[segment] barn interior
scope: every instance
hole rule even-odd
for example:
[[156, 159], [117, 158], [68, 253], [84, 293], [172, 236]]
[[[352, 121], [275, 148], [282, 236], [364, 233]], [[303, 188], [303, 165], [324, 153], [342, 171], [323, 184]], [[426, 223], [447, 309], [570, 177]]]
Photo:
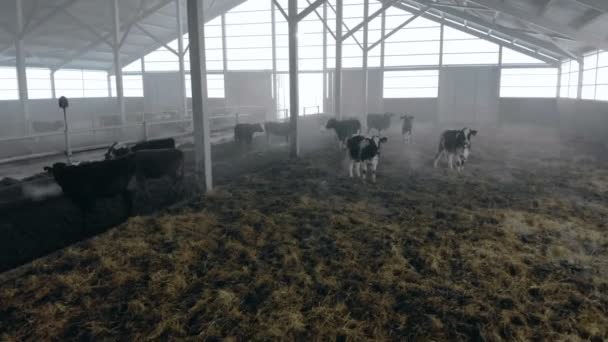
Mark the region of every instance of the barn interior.
[[[390, 340], [608, 340], [608, 3], [601, 0], [9, 0], [0, 2], [0, 340]], [[387, 137], [380, 150], [375, 182], [348, 175], [353, 145], [339, 146], [335, 130], [327, 128], [329, 120], [359, 120], [363, 137]], [[180, 159], [179, 178], [166, 174], [139, 182], [142, 166], [135, 145], [170, 140]], [[443, 157], [433, 164], [445, 130], [477, 130], [468, 140], [470, 153], [463, 170], [451, 169]], [[110, 166], [127, 160], [135, 163], [121, 189], [129, 193], [128, 199], [103, 183], [126, 175], [111, 176]], [[262, 124], [251, 142], [239, 140], [240, 128]], [[108, 148], [114, 144], [131, 152], [125, 157], [107, 157]], [[403, 132], [404, 115], [414, 117], [410, 135]], [[372, 117], [388, 117], [388, 127], [380, 130]], [[284, 123], [282, 131], [269, 130], [269, 122]]]

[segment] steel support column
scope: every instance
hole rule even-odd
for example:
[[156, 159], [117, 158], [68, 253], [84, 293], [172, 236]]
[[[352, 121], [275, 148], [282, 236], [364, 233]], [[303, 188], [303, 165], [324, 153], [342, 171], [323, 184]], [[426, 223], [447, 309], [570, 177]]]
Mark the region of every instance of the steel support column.
[[290, 157], [297, 158], [299, 154], [298, 119], [299, 113], [299, 72], [298, 49], [298, 11], [297, 0], [289, 0], [288, 16], [289, 34], [289, 54], [290, 108]]
[[327, 112], [327, 103], [328, 95], [327, 97], [328, 87], [328, 83], [327, 60], [327, 33], [328, 33], [326, 24], [327, 20], [327, 2], [324, 2], [323, 7], [323, 16], [322, 20], [324, 24], [323, 27], [323, 65], [322, 69], [323, 75], [323, 112]]
[[[561, 82], [563, 70], [562, 67], [562, 63], [559, 63], [558, 70], [557, 84], [556, 97], [557, 98], [559, 99], [561, 96]], [[568, 90], [569, 92], [569, 89]]]
[[[55, 73], [57, 71], [51, 71], [50, 74], [51, 90], [52, 98], [55, 99], [57, 98], [56, 93]], [[109, 92], [111, 88], [108, 88]], [[109, 84], [108, 85], [109, 87]]]
[[336, 0], [336, 47], [335, 61], [334, 82], [334, 114], [337, 119], [342, 119], [342, 107], [341, 103], [342, 91], [342, 37], [343, 15], [343, 0]]
[[368, 46], [368, 28], [369, 4], [369, 0], [364, 0], [364, 14], [363, 21], [364, 19], [363, 32], [363, 46], [362, 69], [362, 99], [363, 101], [361, 122], [363, 126], [364, 130], [362, 131], [367, 131], [366, 119], [368, 112], [368, 53], [369, 55]]
[[178, 44], [178, 48], [179, 74], [179, 83], [178, 87], [180, 99], [179, 107], [181, 110], [183, 117], [186, 117], [188, 113], [188, 104], [185, 81], [186, 80], [185, 65], [185, 54], [183, 40], [184, 31], [183, 30], [183, 13], [181, 0], [175, 0], [176, 7], [177, 27], [178, 38], [177, 40]]
[[273, 114], [272, 121], [277, 120], [278, 118], [278, 98], [277, 75], [277, 64], [276, 41], [276, 16], [275, 12], [276, 10], [274, 1], [270, 0], [271, 2], [271, 14], [272, 36], [272, 85], [273, 109]]
[[582, 99], [583, 80], [584, 68], [584, 58], [579, 58], [578, 62], [579, 68], [578, 78], [577, 95], [577, 99]]
[[30, 116], [28, 102], [28, 91], [25, 58], [23, 32], [25, 27], [24, 26], [23, 7], [22, 0], [16, 0], [16, 21], [17, 25], [16, 30], [16, 66], [18, 86], [18, 91], [20, 102], [21, 111], [23, 116], [24, 128], [24, 134], [27, 135], [30, 131]]
[[[381, 84], [380, 82], [381, 90], [380, 88], [382, 102], [383, 104], [383, 111], [384, 109], [384, 80], [385, 58], [385, 43], [384, 39], [381, 43], [380, 64], [381, 78], [380, 76]], [[381, 34], [382, 38], [385, 34], [386, 26], [386, 12], [385, 10], [382, 14], [381, 21]]]
[[195, 158], [195, 171], [197, 175], [198, 181], [201, 186], [203, 177], [205, 189], [207, 193], [213, 191], [210, 139], [210, 135], [207, 86], [206, 73], [205, 38], [204, 25], [203, 0], [187, 0], [188, 30], [190, 43], [189, 48], [191, 68], [192, 96], [192, 105], [194, 128]]
[[122, 67], [120, 57], [120, 25], [119, 2], [118, 0], [112, 0], [113, 35], [113, 53], [114, 69], [116, 88], [116, 95], [119, 113], [120, 113], [122, 123], [126, 123], [125, 103], [124, 99], [123, 82]]

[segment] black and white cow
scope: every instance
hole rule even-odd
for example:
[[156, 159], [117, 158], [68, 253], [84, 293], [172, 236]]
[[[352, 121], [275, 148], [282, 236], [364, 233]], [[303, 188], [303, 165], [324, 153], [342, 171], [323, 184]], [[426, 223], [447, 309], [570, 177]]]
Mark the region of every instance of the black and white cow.
[[379, 134], [384, 130], [388, 130], [391, 124], [391, 120], [394, 115], [393, 113], [386, 113], [382, 114], [367, 114], [367, 122], [368, 134], [372, 129], [376, 129]]
[[402, 115], [401, 118], [403, 122], [402, 123], [402, 134], [405, 142], [411, 143], [413, 140], [413, 129], [414, 117], [412, 116], [406, 115]]
[[365, 180], [368, 167], [371, 168], [371, 176], [372, 182], [376, 182], [376, 171], [379, 160], [381, 146], [389, 140], [385, 137], [374, 136], [372, 137], [366, 137], [359, 134], [348, 139], [347, 144], [349, 160], [349, 176], [353, 178], [353, 171], [356, 176]]
[[434, 167], [437, 167], [439, 160], [443, 154], [447, 154], [448, 164], [450, 169], [454, 169], [454, 157], [456, 157], [456, 165], [458, 172], [462, 171], [470, 153], [471, 145], [471, 137], [476, 135], [478, 131], [467, 128], [460, 130], [448, 130], [443, 132], [441, 136], [437, 154], [436, 154], [434, 162]]
[[264, 132], [262, 125], [258, 123], [253, 124], [245, 123], [238, 123], [234, 128], [234, 136], [235, 142], [241, 144], [245, 144], [249, 146], [252, 144], [254, 134], [257, 132]]
[[333, 129], [337, 136], [339, 143], [339, 148], [342, 148], [347, 145], [347, 139], [352, 136], [361, 133], [361, 124], [358, 119], [336, 120], [334, 117], [328, 120], [326, 125], [326, 129]]

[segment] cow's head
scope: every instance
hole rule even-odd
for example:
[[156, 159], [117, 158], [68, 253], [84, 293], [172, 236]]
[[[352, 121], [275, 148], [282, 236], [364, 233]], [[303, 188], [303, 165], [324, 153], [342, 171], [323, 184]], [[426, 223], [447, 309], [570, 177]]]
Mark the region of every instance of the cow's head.
[[122, 157], [128, 154], [129, 154], [130, 150], [127, 146], [121, 145], [120, 146], [118, 142], [114, 142], [108, 149], [106, 153], [104, 155], [105, 160], [110, 160]]
[[67, 164], [62, 162], [57, 162], [59, 163], [55, 163], [51, 166], [46, 166], [42, 169], [46, 172], [52, 175], [56, 172], [65, 169], [67, 166]]
[[254, 133], [257, 132], [264, 132], [264, 128], [263, 128], [262, 124], [258, 123], [252, 125], [252, 130]]
[[471, 130], [470, 128], [466, 127], [461, 131], [464, 136], [465, 136], [467, 141], [470, 143], [470, 139], [472, 136], [476, 136], [478, 132], [477, 130]]
[[332, 118], [328, 120], [325, 127], [327, 129], [332, 129], [336, 127], [337, 121], [335, 118]]
[[387, 137], [373, 136], [371, 139], [371, 140], [376, 146], [379, 151], [381, 147], [381, 146], [388, 141], [388, 139]]
[[414, 116], [407, 115], [403, 115], [400, 117], [403, 121], [404, 120], [412, 122], [414, 120]]

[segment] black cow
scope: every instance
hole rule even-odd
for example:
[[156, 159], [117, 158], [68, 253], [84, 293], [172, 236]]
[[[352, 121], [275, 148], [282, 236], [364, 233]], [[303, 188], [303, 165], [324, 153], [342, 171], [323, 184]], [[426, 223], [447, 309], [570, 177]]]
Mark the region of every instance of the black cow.
[[45, 121], [33, 121], [32, 124], [33, 130], [38, 133], [54, 132], [59, 130], [59, 129], [64, 127], [64, 122], [62, 121], [51, 121], [53, 122]]
[[241, 123], [234, 126], [234, 138], [236, 143], [242, 144], [246, 144], [250, 146], [252, 143], [254, 133], [259, 132], [265, 132], [261, 124], [257, 123], [255, 124]]
[[118, 146], [118, 142], [114, 142], [109, 148], [105, 154], [105, 160], [114, 159], [126, 155], [132, 152], [135, 152], [143, 150], [160, 149], [175, 149], [175, 140], [172, 138], [164, 138], [138, 142], [130, 146]]
[[471, 143], [471, 137], [476, 135], [478, 131], [467, 128], [460, 130], [448, 130], [443, 132], [441, 136], [437, 154], [436, 154], [434, 162], [434, 167], [437, 167], [439, 160], [443, 154], [447, 154], [449, 168], [453, 170], [454, 164], [453, 158], [457, 156], [456, 165], [458, 172], [462, 171], [470, 153]]
[[270, 143], [270, 139], [271, 135], [280, 136], [285, 138], [287, 142], [289, 141], [290, 129], [290, 122], [265, 122], [264, 127], [267, 138], [267, 142]]
[[333, 129], [336, 133], [339, 143], [339, 148], [346, 146], [346, 142], [348, 138], [356, 134], [359, 134], [361, 130], [361, 125], [358, 119], [349, 119], [340, 121], [333, 118], [328, 120], [326, 125], [326, 129]]
[[382, 144], [386, 143], [388, 139], [385, 137], [374, 136], [370, 138], [361, 135], [357, 135], [348, 139], [347, 144], [349, 159], [349, 176], [353, 178], [353, 169], [356, 176], [361, 177], [364, 181], [366, 178], [367, 167], [371, 167], [372, 182], [376, 182], [376, 169], [378, 164], [380, 152]]
[[83, 216], [83, 230], [86, 226], [86, 215], [95, 205], [96, 200], [100, 198], [108, 198], [121, 195], [127, 207], [127, 217], [130, 215], [132, 208], [131, 194], [128, 189], [128, 185], [135, 172], [135, 160], [133, 155], [126, 156], [112, 160], [98, 161], [85, 163], [78, 165], [67, 165], [64, 163], [56, 163], [49, 167], [45, 167], [44, 170], [52, 174], [55, 180], [59, 185], [66, 196], [71, 200], [81, 209]]
[[372, 129], [376, 129], [380, 134], [384, 130], [389, 129], [391, 124], [391, 118], [395, 115], [392, 113], [386, 113], [382, 114], [367, 114], [367, 120], [368, 134]]
[[168, 176], [172, 179], [174, 186], [178, 181], [183, 179], [184, 171], [184, 153], [178, 149], [150, 149], [148, 150], [142, 150], [134, 152], [135, 166], [135, 176], [138, 186], [138, 188], [142, 190], [144, 194], [148, 195], [146, 184], [146, 179], [155, 179]]
[[411, 143], [413, 140], [413, 127], [414, 117], [412, 116], [404, 115], [400, 117], [403, 120], [402, 125], [402, 134], [404, 138], [404, 141]]

